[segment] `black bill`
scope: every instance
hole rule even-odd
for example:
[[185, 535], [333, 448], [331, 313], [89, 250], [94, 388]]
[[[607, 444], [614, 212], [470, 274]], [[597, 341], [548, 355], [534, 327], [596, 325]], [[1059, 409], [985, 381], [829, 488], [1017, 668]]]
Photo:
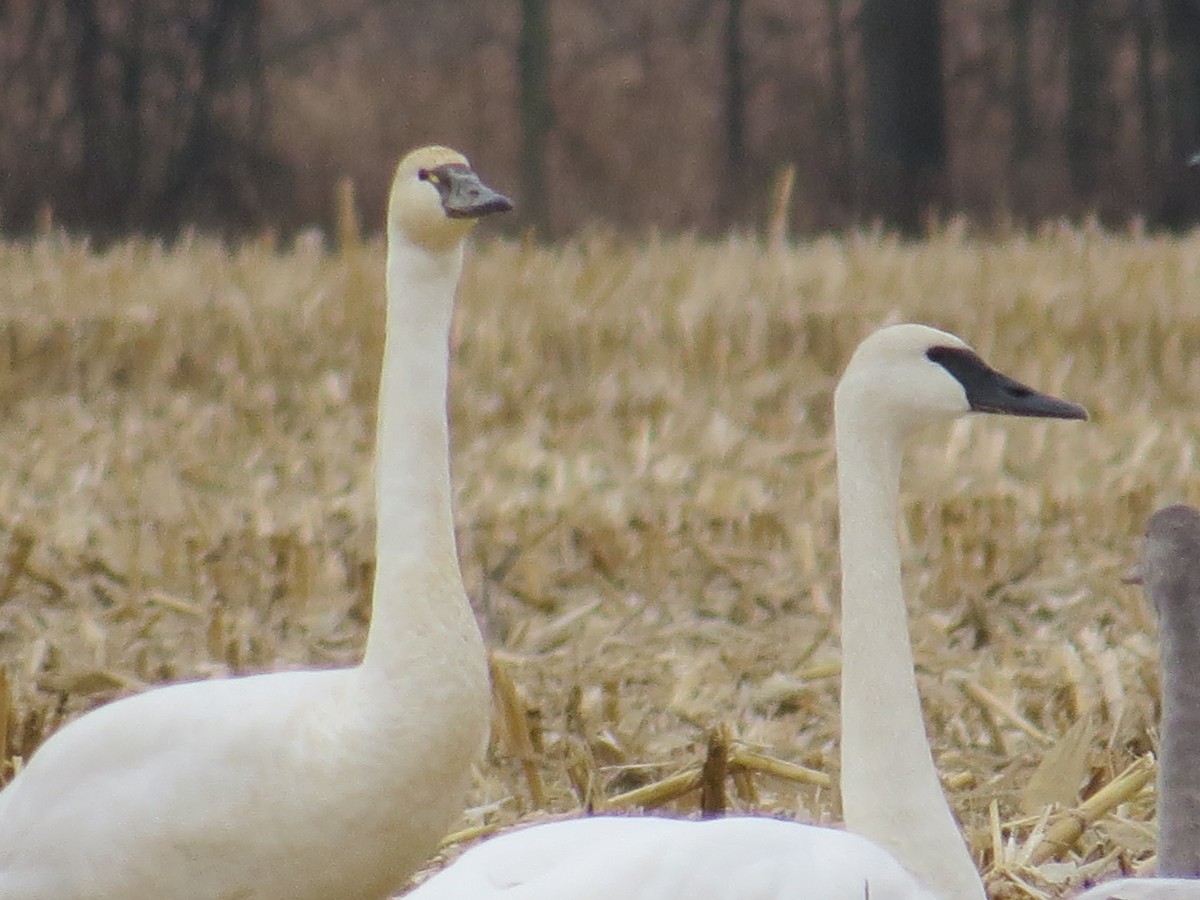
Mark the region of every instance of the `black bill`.
[[991, 368], [975, 352], [959, 347], [936, 346], [927, 350], [927, 357], [944, 368], [963, 386], [971, 411], [1019, 416], [1082, 420], [1087, 419], [1087, 413], [1081, 406], [1034, 390]]

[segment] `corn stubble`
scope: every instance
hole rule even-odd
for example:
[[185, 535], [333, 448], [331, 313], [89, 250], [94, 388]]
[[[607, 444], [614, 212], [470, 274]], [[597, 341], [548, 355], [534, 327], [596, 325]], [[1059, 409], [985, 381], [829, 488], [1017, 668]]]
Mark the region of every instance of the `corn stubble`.
[[[1061, 227], [979, 241], [953, 224], [920, 244], [867, 234], [800, 245], [593, 234], [554, 248], [484, 240], [475, 249], [459, 296], [451, 395], [457, 516], [464, 577], [491, 646], [498, 690], [492, 741], [468, 810], [446, 851], [499, 826], [554, 814], [650, 807], [695, 814], [703, 791], [710, 806], [837, 823], [837, 556], [830, 398], [835, 377], [861, 336], [889, 321], [921, 320], [964, 336], [1006, 372], [1087, 405], [1091, 424], [970, 420], [913, 441], [899, 522], [920, 682], [939, 770], [996, 897], [1059, 896], [1085, 876], [1143, 865], [1152, 851], [1152, 770], [1158, 686], [1153, 614], [1138, 591], [1118, 583], [1149, 511], [1166, 500], [1200, 501], [1194, 442], [1200, 422], [1200, 236], [1165, 238]], [[347, 238], [334, 256], [308, 238], [281, 254], [266, 241], [233, 250], [196, 238], [171, 249], [135, 240], [100, 252], [56, 235], [0, 247], [0, 737], [5, 781], [60, 723], [108, 699], [167, 680], [355, 661], [365, 632], [372, 572], [374, 399], [382, 337], [382, 245]]]

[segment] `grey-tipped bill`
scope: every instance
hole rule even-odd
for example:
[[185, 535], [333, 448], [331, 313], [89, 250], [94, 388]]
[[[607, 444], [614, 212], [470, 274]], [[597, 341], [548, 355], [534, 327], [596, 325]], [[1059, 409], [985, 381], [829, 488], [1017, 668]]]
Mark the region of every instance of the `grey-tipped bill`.
[[1036, 417], [1079, 420], [1087, 420], [1086, 410], [1081, 406], [1035, 390], [991, 368], [974, 352], [960, 347], [938, 346], [927, 350], [928, 358], [946, 369], [962, 386], [972, 411], [1026, 417]]
[[420, 171], [420, 177], [434, 185], [439, 192], [443, 208], [449, 218], [478, 218], [495, 213], [509, 211], [514, 207], [511, 200], [483, 183], [476, 173], [467, 166], [455, 162]]

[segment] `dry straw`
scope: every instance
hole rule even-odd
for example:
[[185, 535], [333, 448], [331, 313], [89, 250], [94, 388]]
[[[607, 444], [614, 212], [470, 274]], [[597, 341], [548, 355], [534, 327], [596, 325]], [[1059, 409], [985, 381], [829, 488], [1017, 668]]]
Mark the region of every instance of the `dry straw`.
[[[1193, 438], [1200, 428], [1200, 241], [1062, 228], [979, 241], [954, 225], [918, 244], [868, 234], [801, 244], [592, 235], [553, 249], [486, 240], [474, 251], [460, 296], [452, 383], [453, 463], [463, 572], [494, 651], [498, 706], [492, 741], [454, 845], [502, 825], [557, 813], [654, 807], [695, 815], [704, 785], [709, 806], [837, 823], [837, 563], [829, 393], [857, 340], [884, 322], [918, 319], [959, 333], [1011, 374], [1089, 406], [1091, 424], [970, 420], [916, 439], [908, 458], [900, 524], [921, 691], [941, 773], [995, 897], [1060, 896], [1085, 878], [1145, 864], [1152, 850], [1150, 766], [1158, 689], [1153, 615], [1139, 593], [1118, 583], [1148, 512], [1163, 501], [1200, 499]], [[358, 242], [347, 218], [336, 257], [309, 241], [281, 254], [264, 242], [230, 251], [211, 241], [129, 242], [99, 252], [57, 235], [0, 247], [0, 721], [6, 778], [60, 722], [115, 696], [166, 680], [356, 660], [362, 644], [372, 571], [372, 430], [382, 322], [382, 247]]]

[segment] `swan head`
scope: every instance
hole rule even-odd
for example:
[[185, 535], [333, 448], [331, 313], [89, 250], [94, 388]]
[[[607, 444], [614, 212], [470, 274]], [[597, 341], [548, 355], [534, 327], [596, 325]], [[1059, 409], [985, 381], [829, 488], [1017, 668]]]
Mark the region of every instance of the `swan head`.
[[438, 146], [426, 146], [411, 151], [398, 164], [390, 191], [388, 223], [390, 234], [433, 252], [444, 252], [455, 248], [466, 238], [478, 218], [512, 209], [511, 201], [482, 182], [463, 155], [449, 148]]
[[866, 338], [854, 353], [835, 392], [835, 406], [844, 411], [849, 403], [880, 425], [891, 424], [904, 433], [928, 423], [974, 412], [1065, 419], [1087, 419], [1086, 411], [1078, 405], [1031, 389], [990, 367], [959, 337], [924, 325], [908, 324], [885, 327]]
[[1160, 617], [1171, 615], [1164, 607], [1184, 609], [1200, 596], [1200, 511], [1187, 505], [1172, 505], [1156, 511], [1148, 520], [1140, 560], [1124, 580], [1128, 583], [1143, 584], [1156, 607]]

